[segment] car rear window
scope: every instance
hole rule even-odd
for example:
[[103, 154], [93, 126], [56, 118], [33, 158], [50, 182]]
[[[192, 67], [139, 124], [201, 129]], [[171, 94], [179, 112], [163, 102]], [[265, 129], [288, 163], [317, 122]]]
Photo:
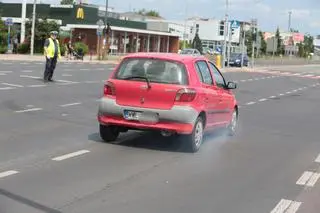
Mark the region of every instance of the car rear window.
[[132, 78], [128, 80], [145, 81], [140, 77], [147, 78], [151, 82], [169, 84], [188, 85], [188, 79], [185, 67], [182, 63], [173, 61], [157, 59], [145, 58], [131, 58], [129, 59], [125, 59], [121, 64], [118, 70], [115, 75], [115, 79], [123, 79]]

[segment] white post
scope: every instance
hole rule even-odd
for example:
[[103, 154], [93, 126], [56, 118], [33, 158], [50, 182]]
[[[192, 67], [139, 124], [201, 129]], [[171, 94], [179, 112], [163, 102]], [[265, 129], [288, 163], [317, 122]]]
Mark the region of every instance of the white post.
[[136, 38], [136, 52], [138, 52], [138, 46], [139, 40], [138, 42], [139, 38], [139, 33], [137, 33]]
[[227, 23], [228, 29], [228, 36], [227, 51], [227, 66], [229, 66], [230, 56], [231, 48], [231, 44], [230, 46], [231, 42], [231, 38], [232, 34], [231, 28], [231, 24]]
[[20, 39], [20, 43], [23, 43], [25, 39], [25, 24], [26, 14], [26, 10], [27, 0], [23, 0], [22, 3], [21, 18], [21, 26]]
[[167, 53], [169, 52], [169, 48], [170, 42], [169, 44], [170, 40], [170, 38], [171, 37], [167, 36]]
[[32, 22], [31, 37], [30, 52], [31, 55], [35, 54], [34, 53], [34, 40], [35, 34], [34, 36], [35, 32], [35, 27], [36, 11], [36, 0], [34, 0], [33, 5], [33, 11]]
[[125, 34], [124, 37], [124, 54], [126, 54], [126, 44], [127, 36], [127, 32], [123, 33]]
[[228, 12], [229, 2], [230, 1], [226, 0], [226, 7], [225, 16], [224, 31], [224, 41], [223, 45], [224, 43], [223, 52], [223, 61], [222, 65], [223, 69], [225, 67], [226, 51], [227, 47], [226, 45], [227, 41], [227, 37], [228, 23]]
[[150, 34], [148, 34], [147, 45], [147, 52], [151, 51], [150, 50]]
[[243, 32], [242, 47], [242, 53], [241, 62], [241, 66], [243, 66], [244, 59], [245, 45], [245, 40], [246, 34], [244, 29], [243, 28]]
[[161, 39], [159, 34], [158, 38], [157, 51], [160, 52], [160, 47]]

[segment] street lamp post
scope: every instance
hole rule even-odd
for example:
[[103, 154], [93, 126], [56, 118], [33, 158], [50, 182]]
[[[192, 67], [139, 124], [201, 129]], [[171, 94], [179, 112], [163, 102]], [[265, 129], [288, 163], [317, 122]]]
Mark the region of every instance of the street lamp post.
[[33, 55], [34, 53], [34, 43], [35, 31], [35, 27], [36, 11], [36, 0], [34, 0], [33, 5], [32, 23], [31, 38], [30, 50], [30, 54]]
[[225, 16], [224, 31], [224, 41], [223, 45], [224, 43], [223, 50], [223, 60], [222, 65], [223, 63], [223, 69], [225, 66], [226, 53], [227, 47], [227, 39], [228, 23], [228, 16], [229, 4], [229, 0], [226, 0], [226, 7]]
[[105, 10], [106, 10], [104, 19], [105, 35], [105, 41], [104, 48], [105, 46], [104, 51], [103, 58], [107, 55], [108, 51], [108, 31], [107, 33], [108, 29], [107, 25], [108, 17], [108, 0], [106, 0]]

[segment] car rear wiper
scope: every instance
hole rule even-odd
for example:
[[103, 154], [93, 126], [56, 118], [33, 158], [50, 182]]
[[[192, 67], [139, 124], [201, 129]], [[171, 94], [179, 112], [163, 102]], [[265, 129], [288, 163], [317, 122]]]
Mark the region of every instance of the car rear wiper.
[[142, 79], [146, 80], [148, 88], [149, 90], [151, 87], [150, 81], [147, 77], [141, 76], [131, 76], [123, 78], [124, 80], [135, 79]]

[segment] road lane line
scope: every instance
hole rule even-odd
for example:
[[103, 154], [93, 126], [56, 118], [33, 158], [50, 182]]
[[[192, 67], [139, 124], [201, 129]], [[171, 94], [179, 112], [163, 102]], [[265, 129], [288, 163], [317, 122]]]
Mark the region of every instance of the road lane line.
[[252, 105], [256, 103], [257, 102], [249, 102], [245, 105]]
[[297, 92], [299, 90], [294, 90], [291, 92]]
[[5, 73], [0, 73], [1, 76], [5, 76], [7, 74]]
[[88, 150], [81, 150], [76, 152], [75, 152], [60, 156], [53, 158], [51, 159], [54, 161], [60, 161], [64, 160], [78, 156], [91, 152]]
[[316, 163], [320, 163], [320, 153], [315, 160]]
[[7, 83], [1, 83], [4, 85], [14, 87], [20, 87], [21, 88], [25, 86], [21, 85], [13, 84]]
[[241, 80], [241, 82], [246, 82], [246, 80]]
[[42, 87], [46, 87], [47, 85], [42, 84], [40, 85], [29, 85], [26, 87], [35, 88]]
[[91, 70], [87, 68], [83, 68], [79, 70], [86, 71]]
[[19, 173], [18, 171], [12, 170], [8, 170], [10, 171], [1, 172], [0, 174], [0, 178], [2, 178], [12, 175]]
[[276, 96], [271, 96], [268, 98], [272, 99], [276, 98]]
[[311, 77], [315, 75], [307, 74], [309, 75], [305, 75], [302, 77]]
[[306, 185], [310, 187], [313, 187], [319, 178], [320, 177], [320, 173], [313, 173], [313, 174], [309, 180]]
[[30, 73], [34, 71], [30, 70], [23, 70], [20, 72], [25, 73]]
[[17, 113], [30, 112], [44, 110], [41, 108], [30, 108], [32, 109], [28, 109], [15, 111]]
[[284, 213], [287, 208], [288, 210], [288, 208], [293, 201], [284, 199], [281, 199], [279, 203], [276, 206], [270, 213]]
[[263, 98], [258, 101], [262, 102], [268, 100], [265, 98]]
[[0, 71], [0, 73], [12, 73], [14, 71]]
[[289, 91], [287, 92], [285, 93], [287, 94], [291, 94], [293, 92]]
[[71, 77], [73, 75], [69, 74], [62, 74], [63, 77]]
[[61, 105], [59, 106], [61, 107], [65, 107], [79, 105], [83, 103], [79, 102], [75, 102], [77, 103], [72, 103]]
[[296, 183], [298, 185], [306, 185], [306, 184], [309, 180], [313, 174], [313, 172], [305, 171], [301, 176]]
[[39, 79], [43, 79], [40, 77], [36, 76], [24, 75], [20, 75], [20, 77], [25, 78]]
[[3, 87], [1, 88], [0, 86], [0, 90], [7, 90], [16, 89], [12, 87]]
[[283, 96], [285, 94], [280, 93], [279, 96]]
[[14, 63], [3, 62], [3, 64], [8, 65], [10, 65]]
[[289, 207], [286, 211], [286, 213], [293, 213], [297, 212], [301, 204], [301, 202], [292, 201], [290, 206]]

